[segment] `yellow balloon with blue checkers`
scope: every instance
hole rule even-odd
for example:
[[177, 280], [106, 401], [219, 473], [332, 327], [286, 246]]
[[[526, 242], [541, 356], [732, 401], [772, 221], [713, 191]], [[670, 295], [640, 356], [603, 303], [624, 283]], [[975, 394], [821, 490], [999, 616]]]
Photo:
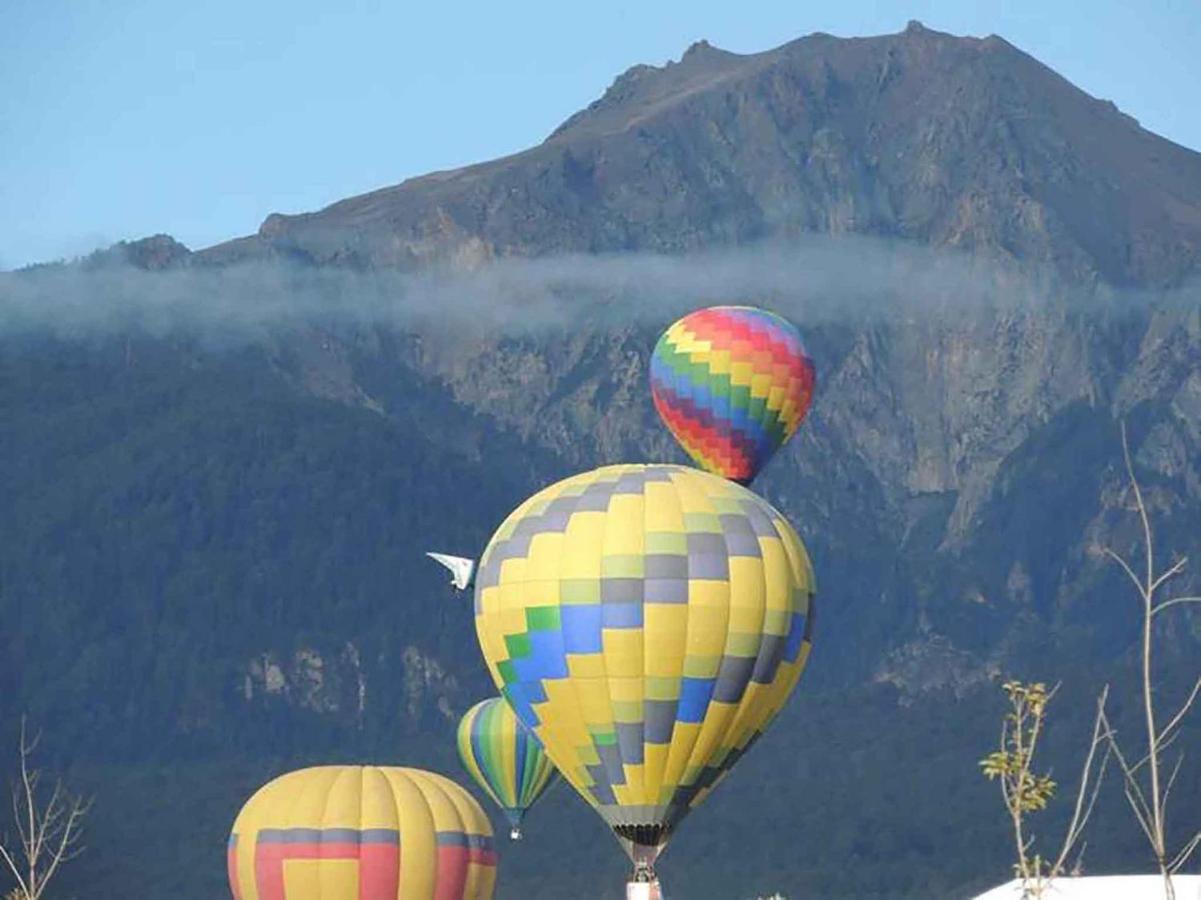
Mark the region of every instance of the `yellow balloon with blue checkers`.
[[811, 648], [815, 583], [810, 557], [795, 530], [775, 508], [745, 487], [707, 472], [679, 465], [613, 465], [570, 477], [541, 491], [520, 505], [498, 528], [482, 556], [475, 589], [476, 632], [492, 678], [521, 721], [535, 733], [562, 776], [605, 818], [634, 860], [652, 860], [687, 813], [696, 807], [773, 720], [798, 682]]

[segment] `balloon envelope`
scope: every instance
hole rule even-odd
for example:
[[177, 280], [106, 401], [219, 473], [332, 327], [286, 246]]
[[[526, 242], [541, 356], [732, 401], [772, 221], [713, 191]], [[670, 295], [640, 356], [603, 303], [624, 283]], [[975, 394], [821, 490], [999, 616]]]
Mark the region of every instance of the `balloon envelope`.
[[490, 900], [494, 890], [496, 861], [489, 818], [466, 790], [441, 775], [410, 768], [343, 766], [323, 766], [291, 772], [269, 782], [247, 801], [234, 823], [228, 850], [228, 873], [234, 900]]
[[526, 501], [499, 527], [483, 555], [475, 594], [477, 634], [492, 677], [523, 723], [535, 732], [563, 777], [602, 815], [636, 858], [640, 847], [658, 847], [768, 725], [795, 686], [809, 654], [814, 578], [807, 552], [792, 527], [766, 501], [731, 481], [684, 466], [619, 464], [559, 481]]
[[661, 418], [689, 455], [705, 470], [747, 485], [781, 445], [793, 435], [809, 410], [815, 385], [815, 369], [796, 328], [778, 315], [757, 308], [741, 306], [717, 306], [692, 312], [671, 325], [655, 345], [650, 364], [650, 381], [653, 400]]
[[511, 837], [520, 838], [520, 825], [525, 812], [536, 802], [553, 781], [556, 771], [536, 736], [522, 724], [506, 701], [499, 697], [480, 702], [470, 709], [460, 721], [457, 737], [458, 750], [464, 766], [472, 777], [492, 798], [504, 813], [512, 828]]

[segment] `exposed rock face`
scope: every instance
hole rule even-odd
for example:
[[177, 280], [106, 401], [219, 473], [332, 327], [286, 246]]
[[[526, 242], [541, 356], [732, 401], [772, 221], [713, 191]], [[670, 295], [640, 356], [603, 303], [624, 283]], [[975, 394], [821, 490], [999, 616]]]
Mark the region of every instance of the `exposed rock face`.
[[1078, 281], [1102, 278], [1114, 284], [1175, 282], [1197, 268], [1201, 243], [1201, 165], [1198, 155], [1145, 131], [1109, 102], [1092, 98], [998, 37], [959, 38], [915, 26], [898, 35], [846, 40], [815, 34], [771, 51], [741, 57], [700, 43], [666, 67], [636, 66], [619, 77], [601, 99], [566, 121], [543, 144], [511, 157], [415, 179], [300, 216], [271, 215], [255, 236], [205, 251], [210, 262], [278, 255], [345, 264], [415, 267], [435, 262], [470, 267], [500, 256], [640, 250], [675, 252], [808, 232], [851, 233], [892, 236], [939, 246], [977, 250], [1048, 266]]
[[84, 268], [92, 268], [116, 265], [126, 265], [146, 271], [157, 271], [172, 268], [188, 262], [192, 253], [187, 247], [167, 234], [159, 234], [133, 241], [123, 241], [106, 250], [98, 251], [90, 255], [83, 263]]
[[353, 643], [347, 641], [341, 653], [326, 658], [319, 650], [308, 647], [297, 649], [288, 660], [281, 661], [274, 653], [265, 653], [247, 663], [240, 692], [247, 703], [277, 697], [300, 709], [322, 714], [338, 714], [361, 721], [367, 707], [367, 687], [359, 652]]

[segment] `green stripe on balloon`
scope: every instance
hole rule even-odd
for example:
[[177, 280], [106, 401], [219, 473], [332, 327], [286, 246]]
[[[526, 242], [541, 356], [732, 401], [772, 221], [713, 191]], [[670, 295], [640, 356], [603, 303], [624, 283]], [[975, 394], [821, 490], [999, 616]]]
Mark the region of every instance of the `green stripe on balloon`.
[[[553, 780], [556, 770], [547, 758], [540, 742], [518, 719], [508, 703], [502, 697], [480, 702], [465, 714], [459, 724], [457, 743], [467, 772], [504, 812], [512, 827], [511, 837], [520, 837], [520, 823], [525, 813], [542, 795]], [[557, 616], [557, 608], [554, 617], [545, 614], [538, 618], [540, 624], [547, 625]]]

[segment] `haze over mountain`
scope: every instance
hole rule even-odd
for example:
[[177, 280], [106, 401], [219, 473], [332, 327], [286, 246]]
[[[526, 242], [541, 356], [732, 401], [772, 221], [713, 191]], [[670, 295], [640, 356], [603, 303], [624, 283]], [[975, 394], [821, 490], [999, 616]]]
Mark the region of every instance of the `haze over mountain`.
[[[818, 571], [820, 619], [811, 669], [776, 727], [686, 826], [662, 864], [669, 886], [693, 898], [795, 893], [844, 898], [960, 896], [1006, 875], [1005, 831], [974, 765], [994, 741], [998, 676], [1065, 680], [1065, 698], [1087, 697], [1124, 665], [1132, 643], [1131, 602], [1097, 546], [1132, 547], [1134, 523], [1123, 503], [1117, 421], [1128, 421], [1136, 461], [1151, 498], [1163, 555], [1197, 553], [1201, 502], [1201, 155], [1164, 141], [999, 38], [953, 38], [912, 23], [903, 34], [850, 40], [815, 34], [768, 52], [741, 57], [700, 42], [667, 67], [636, 66], [535, 148], [508, 158], [411, 180], [301, 216], [270, 216], [256, 234], [193, 253], [165, 236], [122, 245], [82, 263], [0, 277], [0, 410], [0, 621], [0, 721], [28, 709], [99, 796], [92, 849], [68, 875], [106, 895], [219, 897], [222, 839], [240, 799], [282, 766], [325, 759], [402, 760], [455, 772], [450, 739], [458, 713], [491, 690], [475, 650], [471, 616], [421, 550], [476, 554], [505, 513], [541, 484], [599, 462], [681, 459], [650, 406], [645, 367], [655, 338], [677, 310], [704, 299], [764, 302], [799, 323], [818, 365], [819, 394], [803, 431], [755, 484], [806, 537]], [[622, 863], [598, 824], [564, 792], [531, 817], [529, 842], [502, 859], [502, 897], [595, 896], [598, 871], [616, 886]], [[1115, 793], [1098, 824], [1089, 859], [1097, 869], [1138, 865], [1137, 843]], [[1167, 694], [1196, 674], [1201, 617], [1184, 611], [1164, 633]], [[232, 323], [247, 309], [270, 308], [239, 341], [213, 342], [181, 310], [208, 305]], [[1052, 748], [1061, 755], [1082, 739], [1073, 698]], [[95, 301], [146, 313], [107, 320]], [[1195, 768], [1177, 790], [1201, 791]]]

